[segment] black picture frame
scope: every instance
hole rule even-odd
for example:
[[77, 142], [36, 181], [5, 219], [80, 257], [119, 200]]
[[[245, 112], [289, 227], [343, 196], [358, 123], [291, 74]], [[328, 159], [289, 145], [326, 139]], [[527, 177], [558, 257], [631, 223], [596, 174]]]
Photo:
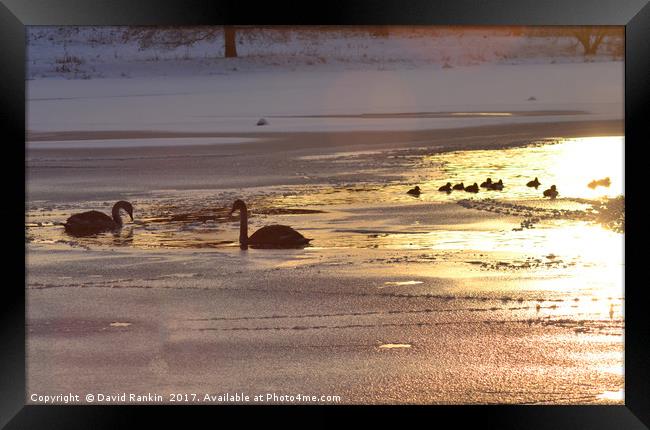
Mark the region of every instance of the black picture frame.
[[[650, 7], [647, 0], [459, 0], [451, 1], [411, 0], [327, 2], [269, 2], [261, 4], [247, 2], [194, 0], [0, 0], [0, 40], [3, 56], [0, 72], [0, 118], [3, 122], [5, 174], [12, 168], [10, 179], [5, 180], [5, 223], [16, 226], [24, 223], [25, 177], [25, 147], [20, 147], [25, 138], [25, 25], [215, 25], [230, 24], [425, 25], [625, 25], [625, 111], [627, 223], [625, 242], [625, 280], [642, 269], [642, 254], [632, 251], [633, 242], [638, 241], [639, 204], [634, 197], [637, 180], [632, 179], [633, 171], [647, 171], [637, 155], [650, 136], [644, 108], [650, 100]], [[402, 420], [406, 413], [410, 419], [452, 419], [456, 426], [469, 422], [488, 428], [530, 428], [641, 429], [650, 427], [650, 378], [647, 342], [650, 337], [650, 312], [646, 309], [645, 292], [648, 283], [635, 283], [625, 290], [625, 406], [468, 406], [371, 408], [373, 418]], [[199, 414], [214, 414], [215, 408], [189, 407], [25, 406], [25, 254], [11, 249], [24, 241], [20, 228], [12, 227], [5, 230], [5, 279], [1, 309], [0, 428], [113, 428], [147, 424], [149, 418], [167, 419], [171, 417], [196, 420]], [[318, 413], [319, 421], [336, 420], [339, 411], [360, 411], [350, 407], [254, 407], [255, 415], [248, 407], [220, 408], [215, 409], [220, 418], [226, 412], [244, 418], [260, 414], [272, 421], [282, 411], [300, 422], [305, 414]], [[633, 162], [639, 162], [639, 168], [631, 168]]]

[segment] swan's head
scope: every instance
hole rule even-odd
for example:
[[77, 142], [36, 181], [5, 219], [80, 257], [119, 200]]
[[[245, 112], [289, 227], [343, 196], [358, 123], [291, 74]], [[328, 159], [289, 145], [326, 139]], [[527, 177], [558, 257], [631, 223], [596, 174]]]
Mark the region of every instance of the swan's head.
[[239, 199], [237, 199], [233, 204], [232, 208], [229, 214], [231, 217], [234, 212], [239, 210], [241, 212], [240, 213], [248, 211], [246, 205], [243, 200]]
[[116, 211], [114, 210], [120, 211], [118, 210], [123, 209], [130, 217], [133, 222], [133, 208], [132, 204], [126, 201], [118, 201], [114, 206], [113, 210]]
[[416, 191], [420, 191], [420, 187], [419, 186], [415, 186], [414, 188]]

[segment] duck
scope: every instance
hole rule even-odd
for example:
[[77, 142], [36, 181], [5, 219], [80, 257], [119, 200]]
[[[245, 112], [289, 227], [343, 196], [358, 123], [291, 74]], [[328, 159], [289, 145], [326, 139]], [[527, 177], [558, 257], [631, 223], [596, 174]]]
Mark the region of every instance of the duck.
[[492, 184], [489, 189], [492, 190], [503, 190], [504, 187], [503, 182], [501, 179], [497, 182]]
[[453, 190], [464, 190], [465, 188], [463, 182], [462, 182], [458, 184], [457, 184], [452, 187]]
[[130, 217], [133, 221], [133, 208], [132, 204], [126, 201], [117, 201], [112, 208], [112, 217], [98, 211], [89, 211], [72, 215], [68, 218], [64, 224], [65, 231], [69, 234], [77, 237], [94, 235], [100, 233], [108, 231], [113, 231], [121, 228], [123, 224], [119, 210], [124, 210]]
[[486, 178], [488, 179], [479, 186], [482, 188], [487, 188], [487, 189], [491, 188], [492, 184], [492, 179], [490, 178]]
[[607, 177], [602, 179], [596, 180], [592, 180], [588, 185], [589, 188], [594, 189], [599, 186], [608, 187], [611, 185], [611, 181], [609, 177]]
[[289, 226], [281, 225], [270, 225], [261, 228], [248, 237], [248, 213], [246, 204], [242, 199], [236, 199], [229, 214], [230, 217], [237, 210], [240, 214], [240, 233], [239, 240], [241, 249], [247, 249], [248, 245], [254, 248], [279, 249], [302, 248], [307, 245], [314, 239], [307, 239], [301, 234]]
[[558, 196], [559, 192], [557, 190], [555, 185], [552, 185], [551, 187], [543, 192], [543, 196], [546, 197], [551, 197], [549, 198], [554, 199]]
[[452, 184], [449, 182], [448, 182], [443, 186], [439, 187], [438, 191], [440, 191], [450, 193], [452, 190]]
[[466, 192], [477, 193], [479, 192], [479, 187], [477, 183], [475, 183], [472, 185], [464, 188]]
[[527, 186], [528, 187], [533, 187], [537, 189], [541, 183], [539, 182], [537, 177], [534, 177], [536, 178], [532, 181], [530, 181], [526, 184]]
[[407, 191], [407, 194], [414, 196], [420, 196], [421, 192], [419, 186], [415, 186], [415, 187]]

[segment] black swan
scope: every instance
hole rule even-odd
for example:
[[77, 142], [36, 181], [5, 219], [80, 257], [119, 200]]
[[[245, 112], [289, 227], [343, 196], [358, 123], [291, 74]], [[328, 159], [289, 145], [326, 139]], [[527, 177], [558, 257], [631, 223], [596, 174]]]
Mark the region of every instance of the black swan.
[[248, 216], [246, 204], [242, 200], [238, 199], [234, 203], [229, 215], [230, 217], [237, 209], [240, 213], [240, 235], [239, 239], [241, 248], [246, 249], [249, 245], [254, 248], [301, 248], [309, 244], [312, 239], [306, 238], [289, 226], [279, 225], [271, 225], [263, 227], [258, 230], [249, 237], [248, 234]]
[[122, 227], [122, 220], [120, 214], [121, 209], [125, 210], [133, 221], [133, 206], [128, 201], [119, 201], [112, 207], [112, 217], [98, 211], [90, 211], [72, 215], [66, 221], [64, 225], [65, 231], [74, 236], [85, 236], [118, 229]]
[[479, 192], [479, 187], [477, 183], [475, 183], [472, 185], [464, 188], [466, 192], [477, 193]]
[[420, 190], [419, 186], [415, 186], [415, 187], [407, 191], [407, 194], [414, 196], [418, 196], [421, 194], [421, 190]]
[[551, 188], [548, 189], [543, 192], [544, 197], [551, 197], [549, 198], [554, 199], [558, 196], [559, 192], [556, 190], [556, 186], [552, 184]]
[[441, 191], [449, 193], [452, 191], [452, 186], [450, 182], [449, 182], [445, 184], [447, 185], [442, 186], [437, 190], [440, 191]]
[[534, 177], [536, 178], [532, 181], [529, 181], [526, 185], [529, 187], [533, 187], [537, 189], [541, 183], [539, 182], [537, 177]]
[[464, 190], [465, 188], [463, 182], [457, 184], [452, 187], [454, 191], [455, 190]]
[[491, 187], [493, 183], [491, 178], [486, 178], [488, 179], [479, 186], [482, 188], [487, 188], [487, 189], [491, 188]]
[[492, 183], [489, 189], [492, 190], [503, 190], [504, 187], [503, 182], [502, 180], [497, 181], [499, 182]]

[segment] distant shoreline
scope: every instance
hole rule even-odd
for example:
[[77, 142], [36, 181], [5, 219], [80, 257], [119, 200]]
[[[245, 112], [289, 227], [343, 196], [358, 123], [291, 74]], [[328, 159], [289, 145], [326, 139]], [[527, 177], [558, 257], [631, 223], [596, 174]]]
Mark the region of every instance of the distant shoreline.
[[[26, 136], [27, 143], [32, 142], [137, 139], [220, 138], [246, 138], [255, 140], [233, 143], [216, 143], [215, 146], [238, 146], [256, 150], [281, 150], [338, 148], [349, 146], [360, 148], [404, 147], [421, 146], [428, 144], [444, 143], [443, 148], [452, 150], [474, 148], [497, 148], [522, 144], [531, 140], [555, 137], [579, 137], [613, 135], [624, 135], [624, 120], [595, 120], [471, 126], [467, 127], [439, 129], [426, 129], [406, 131], [357, 131], [279, 132], [182, 132], [147, 130], [108, 130], [86, 131], [77, 130], [48, 132], [44, 131], [27, 131]], [[45, 146], [32, 150], [48, 150]], [[268, 145], [268, 141], [273, 141], [274, 145]]]

